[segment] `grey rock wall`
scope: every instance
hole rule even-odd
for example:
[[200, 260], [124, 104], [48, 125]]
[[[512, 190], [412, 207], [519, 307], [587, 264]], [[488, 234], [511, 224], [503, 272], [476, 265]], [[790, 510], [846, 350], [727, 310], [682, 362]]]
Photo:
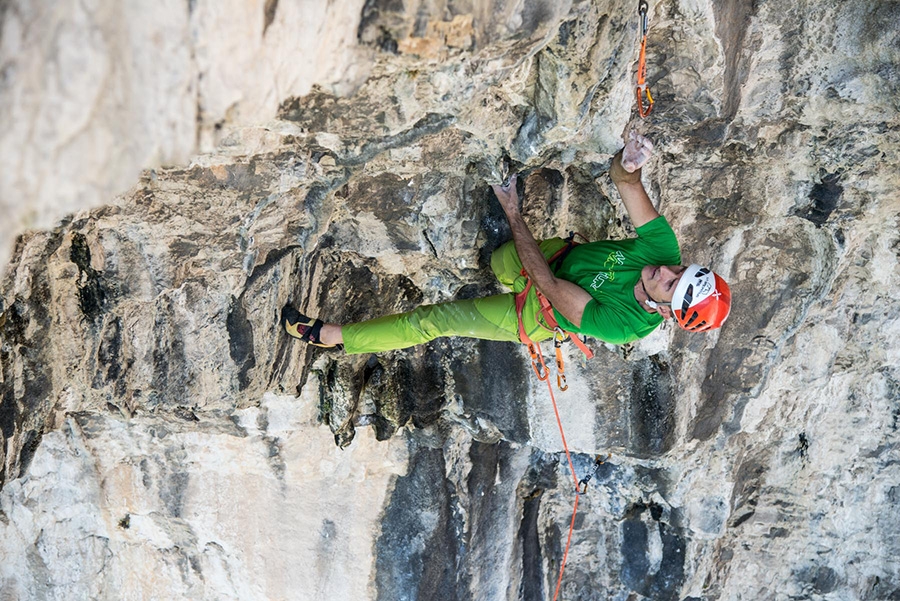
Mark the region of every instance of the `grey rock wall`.
[[[342, 323], [501, 290], [488, 270], [489, 255], [510, 235], [488, 185], [501, 177], [505, 160], [525, 175], [525, 215], [539, 238], [579, 231], [593, 239], [628, 236], [632, 229], [604, 170], [630, 126], [657, 142], [644, 184], [679, 236], [685, 260], [708, 263], [730, 280], [735, 302], [729, 322], [713, 335], [689, 335], [668, 324], [640, 343], [618, 348], [593, 341], [597, 358], [583, 363], [575, 349], [565, 349], [570, 389], [557, 399], [578, 478], [594, 474], [580, 504], [561, 596], [567, 599], [900, 599], [898, 552], [898, 284], [897, 176], [900, 13], [892, 2], [666, 1], [651, 5], [648, 76], [658, 106], [646, 122], [633, 114], [633, 71], [637, 53], [636, 6], [602, 1], [332, 3], [327, 11], [284, 2], [188, 5], [183, 44], [166, 37], [173, 53], [194, 52], [188, 63], [170, 60], [164, 78], [213, 62], [219, 78], [187, 77], [215, 118], [190, 125], [192, 142], [137, 178], [99, 181], [68, 154], [50, 153], [39, 169], [22, 158], [12, 175], [37, 181], [43, 172], [61, 173], [67, 190], [100, 190], [53, 228], [20, 231], [3, 281], [0, 311], [0, 481], [0, 591], [10, 599], [552, 599], [575, 495], [546, 388], [533, 377], [522, 346], [449, 338], [404, 351], [353, 357], [296, 345], [277, 328], [280, 308], [287, 303]], [[2, 13], [5, 64], [56, 64], [23, 40], [47, 25], [16, 29], [27, 9], [8, 2]], [[1, 92], [86, 109], [79, 95], [32, 87], [15, 74]], [[124, 173], [159, 163], [111, 145], [103, 156]], [[249, 24], [252, 53], [229, 55], [229, 23]], [[129, 122], [110, 109], [84, 127], [86, 137]], [[174, 145], [173, 136], [151, 118], [130, 124]], [[303, 15], [347, 28], [289, 29]], [[335, 48], [326, 63], [304, 59], [299, 47]], [[38, 112], [33, 119], [59, 136], [62, 130]], [[146, 103], [162, 102], [160, 92], [143, 92]], [[125, 8], [118, 23], [137, 20]]]

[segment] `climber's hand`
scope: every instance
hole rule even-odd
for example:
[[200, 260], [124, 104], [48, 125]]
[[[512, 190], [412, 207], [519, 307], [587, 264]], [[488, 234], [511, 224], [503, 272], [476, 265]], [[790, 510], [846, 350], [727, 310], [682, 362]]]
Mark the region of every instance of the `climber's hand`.
[[629, 138], [622, 152], [622, 166], [627, 172], [632, 173], [641, 168], [649, 159], [651, 155], [653, 147], [653, 143], [647, 138], [632, 131], [629, 134]]
[[519, 209], [519, 200], [516, 188], [517, 174], [512, 174], [509, 178], [507, 185], [493, 185], [491, 186], [498, 201], [506, 214], [518, 213]]

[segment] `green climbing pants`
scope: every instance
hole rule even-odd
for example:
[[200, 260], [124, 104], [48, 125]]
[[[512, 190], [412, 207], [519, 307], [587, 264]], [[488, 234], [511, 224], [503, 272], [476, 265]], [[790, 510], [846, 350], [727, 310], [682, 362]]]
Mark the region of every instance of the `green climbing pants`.
[[[515, 294], [525, 289], [526, 278], [521, 275], [522, 266], [512, 240], [495, 250], [491, 257], [491, 268], [500, 283], [510, 288], [513, 292], [475, 299], [453, 301], [434, 305], [423, 305], [409, 312], [387, 316], [344, 326], [342, 330], [345, 350], [348, 354], [379, 352], [403, 348], [424, 343], [443, 336], [457, 336], [490, 340], [519, 342], [518, 323], [515, 307]], [[523, 321], [529, 337], [536, 341], [550, 338], [553, 334], [535, 320], [540, 304], [533, 289], [528, 295], [523, 312]], [[540, 243], [541, 252], [548, 259], [566, 244], [561, 238], [551, 238]]]

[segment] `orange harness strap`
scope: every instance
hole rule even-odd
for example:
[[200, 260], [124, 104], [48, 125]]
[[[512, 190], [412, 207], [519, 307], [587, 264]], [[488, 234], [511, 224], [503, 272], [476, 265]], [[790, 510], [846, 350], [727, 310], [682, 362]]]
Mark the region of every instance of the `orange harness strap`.
[[[554, 332], [554, 340], [558, 375], [557, 382], [559, 389], [563, 391], [567, 389], [563, 359], [561, 349], [561, 344], [567, 337], [583, 352], [587, 359], [593, 358], [593, 353], [577, 335], [563, 330], [556, 319], [551, 304], [539, 290], [535, 290], [540, 306], [535, 316], [536, 322], [543, 327]], [[532, 367], [539, 380], [544, 381], [548, 379], [549, 373], [541, 355], [540, 348], [535, 342], [531, 340], [524, 326], [523, 312], [527, 297], [533, 284], [524, 267], [520, 273], [526, 277], [526, 285], [523, 291], [515, 295], [515, 305], [518, 323], [520, 341], [527, 345], [531, 357]], [[557, 252], [547, 261], [551, 264], [577, 243], [571, 240], [568, 244]]]

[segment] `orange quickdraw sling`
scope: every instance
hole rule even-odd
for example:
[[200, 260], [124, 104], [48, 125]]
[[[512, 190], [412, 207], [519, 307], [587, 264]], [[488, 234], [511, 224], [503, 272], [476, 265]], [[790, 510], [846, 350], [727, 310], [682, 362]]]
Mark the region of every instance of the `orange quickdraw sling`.
[[[646, 75], [646, 48], [648, 25], [648, 5], [646, 0], [639, 0], [639, 14], [641, 18], [641, 41], [637, 74], [636, 98], [638, 111], [639, 115], [643, 118], [647, 117], [653, 109], [654, 101], [649, 88], [645, 81]], [[644, 104], [644, 96], [646, 96], [647, 104]]]

